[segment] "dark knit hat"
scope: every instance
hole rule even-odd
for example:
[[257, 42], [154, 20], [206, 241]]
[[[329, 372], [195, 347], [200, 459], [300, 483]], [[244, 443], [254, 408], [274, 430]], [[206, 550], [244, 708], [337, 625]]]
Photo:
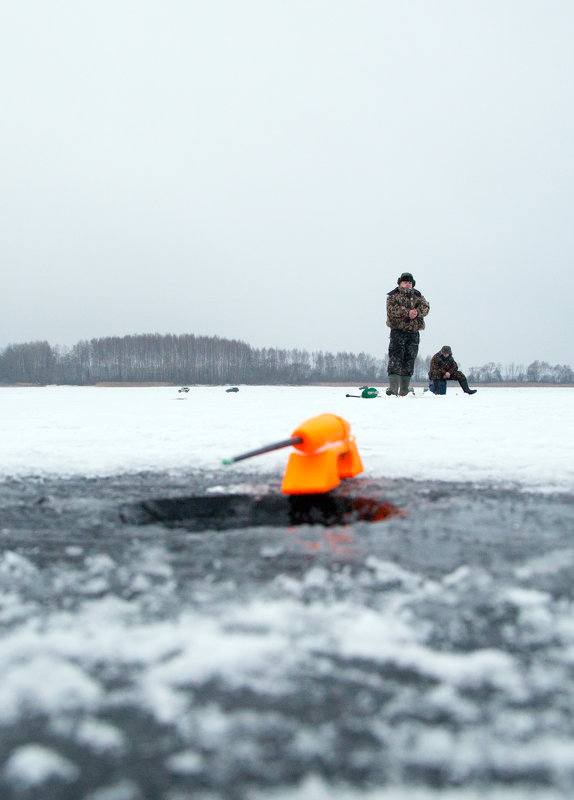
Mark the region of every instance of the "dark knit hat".
[[397, 280], [397, 285], [404, 281], [412, 282], [414, 288], [415, 284], [415, 281], [412, 274], [407, 272], [403, 272]]
[[452, 355], [452, 350], [450, 346], [446, 345], [444, 346], [442, 346], [441, 351], [442, 354], [447, 355]]

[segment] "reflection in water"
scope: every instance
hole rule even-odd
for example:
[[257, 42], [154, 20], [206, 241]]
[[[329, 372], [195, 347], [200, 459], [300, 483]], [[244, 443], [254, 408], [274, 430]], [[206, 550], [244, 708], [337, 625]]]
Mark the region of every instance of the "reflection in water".
[[[344, 496], [322, 495], [292, 496], [289, 499], [291, 523], [289, 530], [300, 548], [309, 555], [314, 555], [320, 552], [327, 552], [336, 557], [351, 560], [354, 554], [354, 542], [355, 536], [352, 526], [353, 522], [362, 521], [375, 522], [398, 516], [406, 516], [407, 512], [388, 502], [365, 496]], [[314, 535], [307, 531], [307, 536], [300, 536], [297, 529], [302, 525], [322, 526]]]
[[343, 525], [358, 521], [380, 521], [393, 516], [405, 515], [406, 512], [400, 510], [393, 504], [387, 501], [363, 496], [342, 496], [331, 493], [322, 494], [290, 496], [287, 500], [289, 505], [290, 524], [295, 525], [300, 524]]

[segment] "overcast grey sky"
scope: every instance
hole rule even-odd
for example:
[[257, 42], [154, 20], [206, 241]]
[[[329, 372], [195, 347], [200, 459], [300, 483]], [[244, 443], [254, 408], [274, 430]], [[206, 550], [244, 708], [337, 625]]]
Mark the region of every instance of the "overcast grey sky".
[[385, 300], [401, 271], [410, 270], [432, 307], [419, 351], [426, 356], [447, 342], [464, 368], [492, 361], [524, 363], [537, 359], [574, 365], [574, 46], [573, 0], [78, 0], [21, 0], [1, 6], [0, 21], [1, 127], [0, 346], [46, 338], [51, 344], [72, 344], [84, 338], [149, 332], [221, 335], [260, 346], [386, 353]]

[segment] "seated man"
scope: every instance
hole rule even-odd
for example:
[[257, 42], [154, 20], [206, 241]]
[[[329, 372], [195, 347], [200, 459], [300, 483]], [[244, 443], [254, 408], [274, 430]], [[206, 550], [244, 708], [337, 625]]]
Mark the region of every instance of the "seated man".
[[431, 360], [430, 369], [428, 374], [431, 381], [430, 391], [436, 394], [446, 394], [446, 380], [457, 380], [465, 393], [472, 395], [478, 391], [469, 388], [466, 376], [462, 372], [458, 370], [458, 366], [452, 355], [452, 351], [450, 346], [443, 346], [440, 351], [433, 356]]

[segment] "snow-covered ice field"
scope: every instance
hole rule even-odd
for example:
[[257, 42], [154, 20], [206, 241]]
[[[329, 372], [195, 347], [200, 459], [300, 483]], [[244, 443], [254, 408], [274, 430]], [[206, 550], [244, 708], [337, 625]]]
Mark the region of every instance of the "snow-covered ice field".
[[[223, 458], [287, 437], [297, 425], [313, 415], [326, 412], [340, 415], [350, 422], [368, 476], [514, 484], [541, 491], [572, 491], [574, 487], [574, 388], [483, 388], [474, 396], [466, 396], [456, 383], [450, 382], [446, 397], [436, 397], [417, 388], [415, 397], [363, 399], [346, 398], [357, 390], [341, 388], [241, 387], [237, 394], [228, 394], [220, 387], [193, 388], [187, 395], [179, 395], [176, 388], [109, 388], [61, 387], [0, 389], [0, 476], [53, 475], [110, 475], [124, 471], [201, 469], [219, 467]], [[281, 470], [286, 462], [285, 451], [268, 454], [244, 465], [246, 470]]]
[[[172, 388], [0, 388], [0, 796], [6, 800], [328, 800], [554, 800], [574, 795], [574, 388], [484, 388], [470, 398], [453, 383], [445, 396], [363, 399], [346, 398], [347, 388], [241, 387], [237, 394], [195, 386], [185, 397]], [[221, 459], [285, 438], [305, 419], [327, 411], [348, 419], [366, 470], [355, 485], [373, 487], [407, 513], [385, 521], [338, 526], [265, 527], [198, 533], [175, 527], [122, 525], [117, 510], [122, 503], [165, 495], [230, 493], [279, 481], [289, 451], [279, 451], [223, 468]]]

